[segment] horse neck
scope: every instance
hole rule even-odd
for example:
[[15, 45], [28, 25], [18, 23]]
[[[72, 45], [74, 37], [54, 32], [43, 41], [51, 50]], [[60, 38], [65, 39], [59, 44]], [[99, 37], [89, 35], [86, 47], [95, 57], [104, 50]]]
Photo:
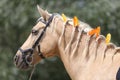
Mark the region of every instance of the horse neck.
[[[120, 48], [116, 49], [115, 46], [116, 45], [110, 44], [106, 45], [104, 36], [99, 36], [96, 40], [96, 37], [89, 36], [85, 31], [83, 32], [82, 33], [83, 29], [88, 28], [88, 25], [84, 24], [86, 23], [81, 23], [80, 27], [75, 27], [69, 24], [66, 25], [61, 22], [57, 25], [61, 26], [60, 25], [62, 26], [57, 28], [59, 29], [55, 29], [57, 30], [59, 34], [59, 38], [58, 45], [60, 57], [68, 73], [73, 80], [91, 80], [96, 79], [95, 75], [99, 77], [96, 78], [101, 78], [102, 80], [102, 77], [106, 79], [103, 80], [108, 80], [108, 76], [113, 80], [115, 78], [118, 68], [119, 70], [120, 62], [115, 63], [117, 62], [116, 61], [120, 60]], [[93, 71], [99, 69], [103, 69], [100, 67], [107, 68], [109, 67], [111, 68], [111, 73], [108, 74], [109, 70], [105, 72], [103, 72], [103, 74], [107, 75], [107, 77], [103, 77], [103, 75], [99, 74], [102, 72], [98, 73]], [[110, 66], [112, 66], [111, 62], [113, 60], [114, 68]], [[104, 57], [106, 56], [105, 62], [103, 64]], [[87, 79], [86, 75], [87, 76], [92, 78], [91, 79]], [[104, 65], [109, 66], [107, 67], [103, 67]], [[93, 73], [94, 74], [90, 75], [92, 71]], [[110, 76], [112, 74], [115, 76]], [[114, 61], [113, 59], [113, 55], [114, 57]], [[99, 67], [97, 66], [95, 65], [99, 65]], [[110, 56], [108, 55], [111, 54]], [[87, 73], [86, 71], [87, 69]]]

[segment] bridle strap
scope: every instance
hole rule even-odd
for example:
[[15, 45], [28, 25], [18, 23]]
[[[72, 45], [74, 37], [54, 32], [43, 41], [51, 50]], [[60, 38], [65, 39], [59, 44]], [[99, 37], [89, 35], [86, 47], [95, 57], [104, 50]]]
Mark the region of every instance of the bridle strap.
[[44, 59], [45, 57], [42, 53], [40, 49], [40, 45], [38, 45], [38, 52], [40, 57]]
[[39, 37], [36, 41], [32, 47], [33, 49], [38, 45], [44, 34], [47, 28], [50, 24], [51, 23], [54, 16], [54, 13], [48, 20], [48, 22], [47, 22], [45, 27], [41, 33]]
[[29, 56], [31, 57], [33, 54], [34, 49], [38, 46], [38, 53], [40, 57], [44, 59], [45, 58], [40, 49], [40, 47], [39, 43], [43, 36], [48, 26], [49, 26], [53, 19], [54, 15], [53, 13], [52, 16], [49, 18], [47, 23], [45, 22], [43, 22], [47, 24], [46, 25], [45, 27], [36, 41], [33, 45], [32, 48], [31, 48], [24, 50], [20, 48], [19, 49], [22, 54], [23, 58], [23, 60], [26, 64], [30, 64], [28, 63], [27, 63], [25, 59], [26, 59], [26, 55], [28, 55], [26, 53], [30, 52]]

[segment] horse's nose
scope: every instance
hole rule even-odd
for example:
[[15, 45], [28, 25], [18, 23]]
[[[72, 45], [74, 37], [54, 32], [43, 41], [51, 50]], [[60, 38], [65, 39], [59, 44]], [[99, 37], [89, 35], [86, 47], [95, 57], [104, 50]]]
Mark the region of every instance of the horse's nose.
[[17, 55], [14, 56], [14, 62], [16, 66], [18, 64], [19, 56]]

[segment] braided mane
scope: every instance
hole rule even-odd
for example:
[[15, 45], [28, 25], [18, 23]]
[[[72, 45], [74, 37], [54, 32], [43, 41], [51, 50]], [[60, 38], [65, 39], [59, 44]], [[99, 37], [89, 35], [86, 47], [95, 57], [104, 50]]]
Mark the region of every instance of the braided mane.
[[[115, 73], [114, 74], [114, 77], [113, 75], [112, 80], [114, 80], [116, 79], [116, 75], [120, 65], [120, 61], [119, 63], [116, 63], [116, 61], [120, 60], [120, 55], [119, 57], [120, 49], [120, 48], [115, 46], [115, 44], [109, 42], [109, 41], [106, 43], [106, 38], [102, 35], [99, 34], [96, 38], [96, 34], [90, 35], [89, 32], [95, 29], [92, 28], [87, 24], [81, 21], [79, 21], [79, 25], [77, 26], [78, 27], [74, 26], [74, 22], [73, 19], [67, 18], [67, 19], [66, 23], [63, 19], [63, 23], [64, 22], [60, 28], [62, 28], [62, 32], [60, 36], [58, 44], [59, 46], [60, 52], [61, 52], [66, 55], [63, 55], [69, 58], [69, 61], [66, 63], [64, 63], [65, 67], [67, 63], [67, 70], [69, 74], [70, 72], [70, 76], [76, 76], [76, 77], [71, 79], [76, 80], [95, 80], [99, 78], [102, 80], [109, 80], [108, 78], [112, 79], [110, 78], [112, 77], [108, 75], [106, 79], [104, 76], [104, 79], [100, 78], [102, 76], [101, 73], [105, 74], [103, 75], [107, 74], [108, 69], [105, 68], [107, 68], [112, 67], [110, 68], [114, 68], [113, 72], [111, 74]], [[91, 76], [90, 74], [91, 70], [101, 70], [100, 72], [92, 72]], [[85, 72], [84, 71], [84, 70], [82, 66], [87, 67], [86, 69], [89, 71]], [[107, 69], [105, 71], [107, 72], [102, 71], [102, 66], [103, 68]], [[78, 74], [78, 76], [74, 73], [73, 74], [74, 70], [76, 73], [80, 73]], [[88, 78], [84, 77], [89, 75], [91, 77], [87, 79]], [[58, 21], [63, 18], [61, 16]], [[99, 65], [98, 69], [96, 65], [97, 64]], [[113, 65], [113, 63], [116, 68], [115, 68], [111, 65]], [[70, 38], [67, 40], [69, 34]], [[79, 77], [80, 75], [79, 74], [83, 74], [81, 76], [82, 77]], [[80, 71], [75, 69], [77, 69], [80, 68]], [[68, 31], [69, 27], [71, 31]], [[74, 69], [70, 67], [75, 67]], [[63, 58], [63, 62], [65, 61]], [[68, 69], [68, 65], [69, 63], [69, 67]], [[108, 41], [109, 39], [109, 38], [107, 39]], [[57, 25], [57, 22], [56, 23]], [[57, 26], [58, 28], [58, 25]], [[76, 67], [77, 66], [79, 67]], [[95, 69], [94, 68], [95, 66]], [[97, 76], [94, 76], [95, 75]], [[98, 76], [100, 77], [97, 77]]]

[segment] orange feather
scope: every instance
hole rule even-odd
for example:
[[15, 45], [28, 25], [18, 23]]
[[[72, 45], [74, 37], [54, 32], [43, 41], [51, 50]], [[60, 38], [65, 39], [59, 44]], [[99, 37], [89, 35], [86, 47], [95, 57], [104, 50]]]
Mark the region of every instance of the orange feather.
[[75, 27], [79, 25], [79, 21], [77, 17], [75, 15], [73, 19], [74, 24], [74, 28]]
[[97, 38], [100, 34], [100, 26], [98, 26], [98, 27], [88, 32], [88, 33], [90, 36], [95, 35], [96, 35]]

